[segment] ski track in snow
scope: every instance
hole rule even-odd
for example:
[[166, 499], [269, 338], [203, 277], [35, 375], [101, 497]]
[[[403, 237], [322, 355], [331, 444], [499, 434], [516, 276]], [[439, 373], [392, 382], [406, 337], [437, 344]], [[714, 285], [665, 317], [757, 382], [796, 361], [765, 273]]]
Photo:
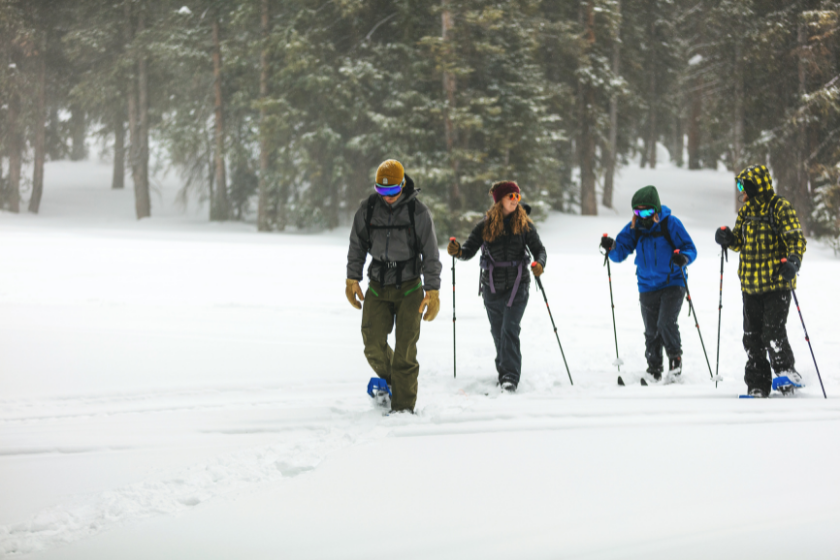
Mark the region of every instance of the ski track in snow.
[[[228, 434], [271, 433], [278, 441], [225, 454], [163, 476], [92, 495], [85, 495], [38, 512], [29, 521], [0, 527], [0, 556], [9, 557], [28, 554], [73, 542], [131, 522], [159, 515], [176, 515], [223, 495], [252, 492], [264, 484], [274, 483], [312, 472], [331, 454], [347, 446], [362, 445], [378, 439], [488, 433], [493, 432], [598, 429], [619, 427], [840, 421], [840, 404], [828, 400], [805, 411], [794, 405], [798, 399], [775, 399], [771, 409], [767, 400], [750, 409], [732, 398], [721, 399], [704, 381], [686, 384], [671, 404], [651, 410], [647, 401], [667, 397], [650, 392], [669, 391], [670, 387], [600, 387], [610, 407], [607, 411], [587, 394], [592, 387], [571, 389], [559, 382], [535, 391], [524, 382], [522, 391], [514, 395], [500, 393], [492, 381], [451, 381], [440, 375], [420, 384], [430, 404], [409, 415], [384, 416], [381, 409], [359, 397], [357, 387], [350, 388], [340, 398], [317, 401], [283, 390], [284, 398], [269, 399], [251, 398], [261, 391], [237, 389], [234, 397], [221, 397], [214, 391], [181, 392], [169, 395], [140, 394], [111, 397], [104, 395], [73, 399], [57, 399], [38, 404], [26, 401], [0, 401], [0, 428], [88, 419], [109, 422], [113, 417], [163, 414], [183, 410], [196, 411], [246, 407], [273, 412], [291, 406], [310, 415], [310, 423], [276, 421], [219, 428], [211, 431]], [[0, 455], [43, 453], [86, 453], [102, 451], [101, 447], [5, 448]], [[52, 410], [50, 415], [27, 416], [27, 409]]]

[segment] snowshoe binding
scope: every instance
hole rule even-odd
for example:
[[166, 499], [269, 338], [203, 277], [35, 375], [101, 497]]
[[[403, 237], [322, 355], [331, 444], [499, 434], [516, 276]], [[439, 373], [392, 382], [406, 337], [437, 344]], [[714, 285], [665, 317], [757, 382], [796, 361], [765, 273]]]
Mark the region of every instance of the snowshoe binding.
[[740, 395], [739, 398], [766, 398], [770, 395], [762, 389], [757, 387], [749, 388], [747, 395]]
[[386, 409], [390, 409], [392, 393], [388, 384], [384, 379], [377, 377], [372, 377], [368, 384], [367, 391], [368, 395], [372, 398], [375, 404]]
[[780, 393], [785, 396], [792, 396], [795, 392], [795, 390], [803, 387], [801, 375], [794, 371], [791, 371], [774, 378], [772, 382], [772, 390], [778, 391]]

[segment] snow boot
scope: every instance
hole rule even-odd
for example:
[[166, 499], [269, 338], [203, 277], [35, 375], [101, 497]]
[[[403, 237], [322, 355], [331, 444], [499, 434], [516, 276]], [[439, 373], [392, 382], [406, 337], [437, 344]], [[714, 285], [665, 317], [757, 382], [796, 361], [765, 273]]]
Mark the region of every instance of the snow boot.
[[670, 377], [677, 378], [681, 375], [682, 367], [681, 356], [676, 356], [669, 359], [669, 369], [668, 374]]
[[662, 376], [663, 370], [662, 364], [649, 364], [646, 372], [651, 375], [654, 381], [660, 381]]
[[510, 393], [515, 393], [517, 388], [516, 384], [510, 381], [502, 381], [501, 386], [502, 390], [507, 392]]
[[749, 389], [747, 395], [753, 398], [766, 398], [770, 395], [761, 388], [754, 387]]

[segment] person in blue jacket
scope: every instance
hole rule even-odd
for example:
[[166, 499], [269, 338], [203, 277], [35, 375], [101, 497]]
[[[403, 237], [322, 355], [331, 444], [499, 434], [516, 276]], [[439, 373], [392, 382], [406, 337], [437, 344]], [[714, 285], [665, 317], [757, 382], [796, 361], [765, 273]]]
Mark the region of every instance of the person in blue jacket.
[[610, 260], [619, 264], [635, 251], [635, 258], [642, 315], [645, 329], [646, 357], [648, 365], [647, 371], [657, 382], [662, 378], [663, 368], [662, 348], [663, 344], [669, 359], [668, 375], [673, 379], [682, 373], [682, 353], [680, 333], [677, 320], [686, 293], [684, 273], [686, 267], [696, 259], [697, 251], [695, 245], [680, 220], [672, 215], [669, 207], [661, 205], [658, 193], [654, 186], [646, 186], [635, 193], [632, 199], [633, 217], [615, 239], [606, 236], [601, 239], [601, 247], [605, 249]]

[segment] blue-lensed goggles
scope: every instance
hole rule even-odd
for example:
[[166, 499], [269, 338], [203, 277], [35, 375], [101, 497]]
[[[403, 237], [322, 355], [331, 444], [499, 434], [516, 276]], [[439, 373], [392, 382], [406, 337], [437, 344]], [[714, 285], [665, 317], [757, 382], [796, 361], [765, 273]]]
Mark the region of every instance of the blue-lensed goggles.
[[399, 194], [405, 184], [405, 179], [398, 185], [381, 185], [375, 182], [375, 190], [379, 195], [384, 196], [395, 196]]
[[736, 185], [739, 192], [744, 192], [744, 186], [743, 182], [739, 179], [736, 179]]
[[652, 217], [656, 212], [656, 210], [652, 208], [647, 208], [641, 209], [637, 208], [633, 210], [635, 215], [639, 217], [644, 219]]

